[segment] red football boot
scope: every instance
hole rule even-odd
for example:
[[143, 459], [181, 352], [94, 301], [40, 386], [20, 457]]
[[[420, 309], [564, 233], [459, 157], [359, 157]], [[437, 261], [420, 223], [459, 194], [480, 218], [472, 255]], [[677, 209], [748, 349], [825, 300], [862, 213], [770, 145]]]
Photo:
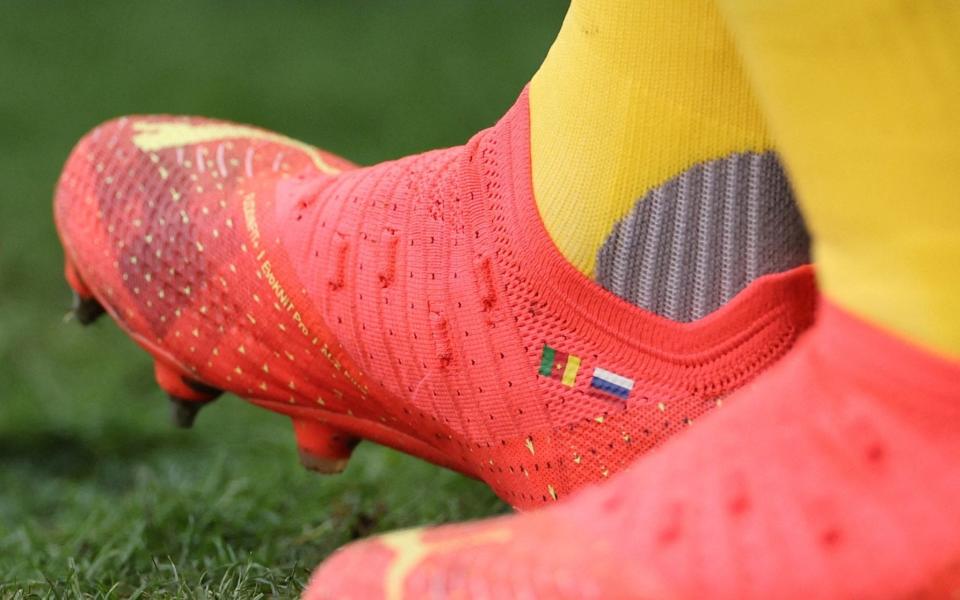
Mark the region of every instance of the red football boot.
[[617, 477], [543, 510], [463, 525], [402, 532], [350, 545], [339, 551], [317, 571], [305, 596], [306, 600], [339, 599], [457, 598], [462, 600], [494, 598], [670, 598], [726, 600], [777, 599], [952, 599], [960, 593], [960, 362], [946, 360], [896, 339], [825, 301], [820, 321], [790, 356], [731, 398], [730, 406], [707, 417], [693, 431], [673, 439]]
[[101, 305], [155, 360], [158, 383], [177, 400], [180, 421], [188, 424], [197, 408], [224, 389], [291, 418], [304, 464], [322, 472], [340, 471], [359, 439], [370, 439], [486, 481], [504, 500], [521, 509], [552, 500], [617, 471], [712, 408], [783, 355], [810, 322], [814, 300], [811, 270], [806, 266], [758, 278], [715, 313], [691, 323], [676, 323], [623, 301], [578, 272], [558, 252], [541, 223], [531, 190], [527, 93], [500, 122], [461, 146], [362, 168], [298, 142], [257, 129], [197, 118], [129, 117], [100, 126], [79, 143], [66, 165], [56, 196], [56, 220], [66, 253], [66, 276], [79, 297], [79, 318], [89, 322]]

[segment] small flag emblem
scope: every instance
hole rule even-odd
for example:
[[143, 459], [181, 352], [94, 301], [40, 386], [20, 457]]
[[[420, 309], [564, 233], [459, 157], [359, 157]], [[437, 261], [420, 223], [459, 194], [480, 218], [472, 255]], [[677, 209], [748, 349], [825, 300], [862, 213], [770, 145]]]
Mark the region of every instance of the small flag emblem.
[[568, 387], [573, 387], [581, 362], [580, 357], [559, 351], [545, 344], [543, 345], [539, 374], [545, 377], [559, 380], [564, 385]]
[[634, 380], [601, 368], [596, 367], [593, 372], [593, 376], [591, 382], [591, 387], [603, 392], [616, 396], [623, 399], [627, 398], [634, 385]]

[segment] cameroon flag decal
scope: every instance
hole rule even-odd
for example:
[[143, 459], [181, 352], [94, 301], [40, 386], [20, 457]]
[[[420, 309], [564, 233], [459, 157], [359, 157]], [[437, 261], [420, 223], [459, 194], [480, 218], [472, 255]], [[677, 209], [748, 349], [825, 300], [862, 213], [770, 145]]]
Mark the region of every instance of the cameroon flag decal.
[[568, 387], [573, 387], [581, 362], [580, 357], [562, 352], [544, 344], [542, 352], [539, 374], [546, 377], [558, 380], [564, 385]]

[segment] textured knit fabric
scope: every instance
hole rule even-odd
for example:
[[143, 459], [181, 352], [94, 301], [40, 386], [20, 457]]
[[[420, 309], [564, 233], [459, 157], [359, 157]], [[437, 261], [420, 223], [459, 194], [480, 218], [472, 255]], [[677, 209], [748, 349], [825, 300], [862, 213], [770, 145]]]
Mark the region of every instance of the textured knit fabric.
[[737, 40], [798, 190], [815, 243], [818, 277], [826, 295], [859, 315], [948, 356], [960, 357], [960, 110], [960, 3], [949, 0], [887, 0], [809, 1], [721, 0]]
[[[582, 273], [594, 276], [598, 252], [614, 226], [632, 210], [636, 201], [695, 165], [744, 152], [764, 152], [772, 147], [765, 123], [718, 10], [712, 0], [573, 0], [559, 35], [530, 85], [533, 181], [537, 204], [548, 231], [560, 250]], [[695, 273], [685, 274], [692, 282]]]
[[598, 253], [596, 280], [605, 288], [632, 303], [676, 321], [692, 321], [703, 317], [719, 308], [761, 275], [785, 271], [809, 263], [809, 238], [793, 198], [787, 179], [774, 153], [738, 154], [696, 165], [641, 198], [627, 216], [616, 224]]
[[528, 507], [561, 498], [586, 484], [605, 479], [698, 418], [780, 358], [812, 320], [812, 278], [808, 266], [756, 279], [721, 309], [693, 323], [675, 323], [620, 300], [581, 274], [556, 250], [539, 217], [531, 189], [527, 93], [498, 124], [461, 146], [361, 168], [273, 133], [204, 119], [133, 117], [108, 123], [87, 136], [72, 153], [58, 188], [55, 211], [74, 288], [98, 298], [126, 331], [155, 357], [160, 385], [181, 398], [195, 399], [183, 378], [232, 392], [293, 418], [300, 451], [308, 464], [341, 464], [358, 438], [369, 438], [482, 479], [513, 506]]
[[616, 598], [749, 600], [953, 598], [960, 592], [960, 420], [960, 362], [944, 360], [894, 338], [826, 301], [816, 325], [783, 361], [730, 399], [729, 406], [706, 417], [698, 428], [676, 438], [611, 481], [541, 511], [472, 524], [401, 533], [348, 546], [329, 559], [314, 576], [305, 599], [498, 598]]

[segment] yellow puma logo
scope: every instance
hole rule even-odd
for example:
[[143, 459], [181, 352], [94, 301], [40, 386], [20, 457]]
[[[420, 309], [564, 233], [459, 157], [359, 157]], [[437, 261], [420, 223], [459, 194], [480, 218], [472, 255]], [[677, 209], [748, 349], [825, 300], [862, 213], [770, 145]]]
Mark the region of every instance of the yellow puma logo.
[[340, 170], [328, 164], [315, 147], [282, 135], [242, 125], [220, 124], [193, 124], [185, 122], [161, 122], [139, 121], [132, 124], [136, 133], [133, 137], [133, 142], [140, 150], [148, 152], [186, 145], [210, 142], [236, 138], [256, 139], [285, 145], [302, 151], [309, 156], [316, 167], [321, 171], [328, 174], [338, 174]]
[[505, 526], [452, 538], [443, 539], [435, 542], [424, 542], [423, 537], [424, 529], [414, 529], [401, 531], [383, 536], [379, 540], [396, 554], [388, 568], [384, 587], [387, 600], [402, 600], [404, 584], [409, 573], [425, 558], [431, 555], [472, 546], [509, 541], [512, 534]]

